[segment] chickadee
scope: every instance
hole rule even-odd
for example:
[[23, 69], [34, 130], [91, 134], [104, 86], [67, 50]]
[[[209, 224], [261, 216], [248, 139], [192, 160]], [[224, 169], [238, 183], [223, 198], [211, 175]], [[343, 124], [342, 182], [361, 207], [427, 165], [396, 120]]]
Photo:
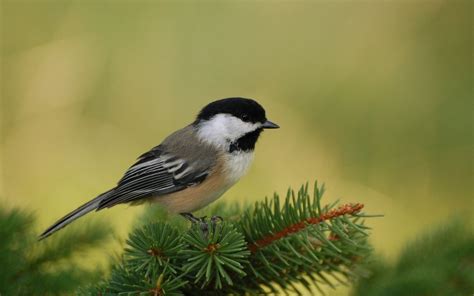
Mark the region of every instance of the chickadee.
[[60, 219], [41, 234], [39, 240], [43, 239], [69, 224], [80, 217], [94, 210], [100, 210], [124, 203], [134, 204], [140, 204], [146, 201], [159, 203], [170, 212], [178, 213], [191, 220], [197, 219], [190, 213], [202, 208], [217, 199], [241, 178], [246, 173], [253, 159], [255, 145], [263, 129], [274, 129], [280, 126], [267, 120], [265, 112], [262, 106], [252, 99], [240, 98], [228, 98], [215, 101], [209, 104], [202, 109], [193, 123], [171, 134], [159, 145], [140, 156], [135, 164], [128, 169], [118, 183], [116, 187], [98, 196]]

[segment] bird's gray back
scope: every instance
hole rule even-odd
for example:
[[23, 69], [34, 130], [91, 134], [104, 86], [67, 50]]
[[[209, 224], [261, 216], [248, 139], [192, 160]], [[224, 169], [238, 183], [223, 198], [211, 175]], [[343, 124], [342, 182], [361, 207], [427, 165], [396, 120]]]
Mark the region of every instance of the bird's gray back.
[[177, 131], [168, 136], [162, 143], [160, 146], [164, 154], [170, 154], [175, 157], [180, 158], [191, 164], [195, 170], [206, 170], [214, 166], [218, 150], [211, 145], [200, 140], [196, 134], [195, 129], [192, 125], [189, 125]]

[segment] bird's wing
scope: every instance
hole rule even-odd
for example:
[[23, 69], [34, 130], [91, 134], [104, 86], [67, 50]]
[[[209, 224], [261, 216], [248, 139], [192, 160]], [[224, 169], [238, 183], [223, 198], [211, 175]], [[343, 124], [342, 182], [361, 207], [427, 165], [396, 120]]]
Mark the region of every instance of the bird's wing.
[[153, 196], [179, 191], [205, 180], [207, 176], [211, 174], [216, 160], [214, 148], [200, 141], [195, 135], [194, 128], [190, 125], [172, 134], [163, 141], [163, 143], [140, 156], [137, 162], [129, 168], [116, 187], [98, 196], [60, 219], [40, 235], [40, 240], [45, 238], [91, 211], [111, 207], [119, 203], [134, 202]]
[[188, 187], [202, 182], [210, 172], [211, 164], [203, 166], [202, 162], [196, 163], [197, 159], [185, 159], [169, 151], [164, 146], [160, 145], [142, 155], [134, 165], [130, 167], [122, 178], [118, 183], [117, 187], [102, 200], [98, 206], [97, 210], [110, 207], [120, 203], [125, 203], [137, 201], [141, 199], [170, 193], [182, 190]]

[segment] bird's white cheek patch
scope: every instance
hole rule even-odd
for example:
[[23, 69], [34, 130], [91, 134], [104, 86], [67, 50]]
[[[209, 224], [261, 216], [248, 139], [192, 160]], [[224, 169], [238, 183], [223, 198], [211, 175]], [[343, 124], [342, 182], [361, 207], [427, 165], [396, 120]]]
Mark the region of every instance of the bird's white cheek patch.
[[261, 123], [253, 123], [245, 122], [240, 119], [228, 114], [218, 114], [211, 119], [200, 124], [197, 133], [198, 137], [203, 141], [221, 149], [227, 149], [230, 143], [250, 132], [254, 131], [261, 127]]
[[226, 154], [225, 157], [227, 158], [225, 162], [225, 171], [226, 171], [225, 175], [229, 183], [232, 184], [236, 183], [242, 176], [246, 174], [252, 162], [254, 157], [254, 152], [249, 152], [238, 151]]

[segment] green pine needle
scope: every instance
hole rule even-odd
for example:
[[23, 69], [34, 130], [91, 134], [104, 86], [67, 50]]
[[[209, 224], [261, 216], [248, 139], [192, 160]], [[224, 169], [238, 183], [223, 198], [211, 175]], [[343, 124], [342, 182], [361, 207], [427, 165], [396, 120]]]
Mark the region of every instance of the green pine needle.
[[298, 284], [303, 287], [320, 291], [322, 285], [333, 287], [353, 281], [365, 272], [361, 264], [371, 251], [368, 241], [368, 229], [361, 217], [362, 204], [350, 204], [338, 206], [336, 202], [326, 206], [321, 205], [324, 187], [318, 187], [316, 182], [314, 190], [310, 195], [307, 183], [296, 192], [290, 189], [284, 199], [276, 194], [243, 210], [237, 206], [227, 206], [221, 203], [200, 214], [224, 216], [225, 222], [209, 222], [205, 232], [202, 225], [185, 226], [181, 217], [173, 217], [155, 207], [148, 208], [143, 222], [130, 235], [121, 261], [113, 270], [109, 279], [102, 282], [95, 290], [85, 289], [95, 294], [158, 295], [197, 295], [260, 294], [268, 292], [289, 291], [299, 293]]
[[35, 220], [33, 214], [17, 209], [7, 209], [0, 207], [0, 264], [1, 268], [0, 277], [0, 295], [59, 295], [70, 294], [80, 286], [89, 283], [95, 283], [103, 272], [97, 269], [88, 269], [77, 266], [77, 256], [82, 255], [89, 249], [106, 244], [112, 233], [111, 229], [104, 223], [82, 223], [76, 224], [45, 240], [38, 242], [35, 230]]
[[177, 260], [178, 253], [183, 247], [180, 235], [177, 229], [167, 224], [159, 223], [151, 223], [134, 230], [130, 235], [126, 242], [125, 254], [127, 266], [138, 272], [143, 270], [146, 276], [150, 275], [156, 268], [167, 266], [172, 273], [176, 274], [179, 266], [174, 265]]
[[228, 285], [234, 285], [230, 275], [234, 273], [242, 277], [246, 275], [243, 266], [248, 263], [247, 258], [250, 252], [242, 234], [238, 232], [232, 224], [226, 222], [216, 224], [208, 223], [209, 234], [205, 235], [199, 226], [195, 225], [184, 235], [183, 240], [188, 244], [188, 248], [183, 250], [181, 253], [186, 259], [187, 263], [184, 264], [183, 268], [189, 276], [194, 274], [194, 283], [201, 283], [201, 288], [213, 282], [216, 288], [222, 288], [223, 284], [222, 279], [224, 279]]

